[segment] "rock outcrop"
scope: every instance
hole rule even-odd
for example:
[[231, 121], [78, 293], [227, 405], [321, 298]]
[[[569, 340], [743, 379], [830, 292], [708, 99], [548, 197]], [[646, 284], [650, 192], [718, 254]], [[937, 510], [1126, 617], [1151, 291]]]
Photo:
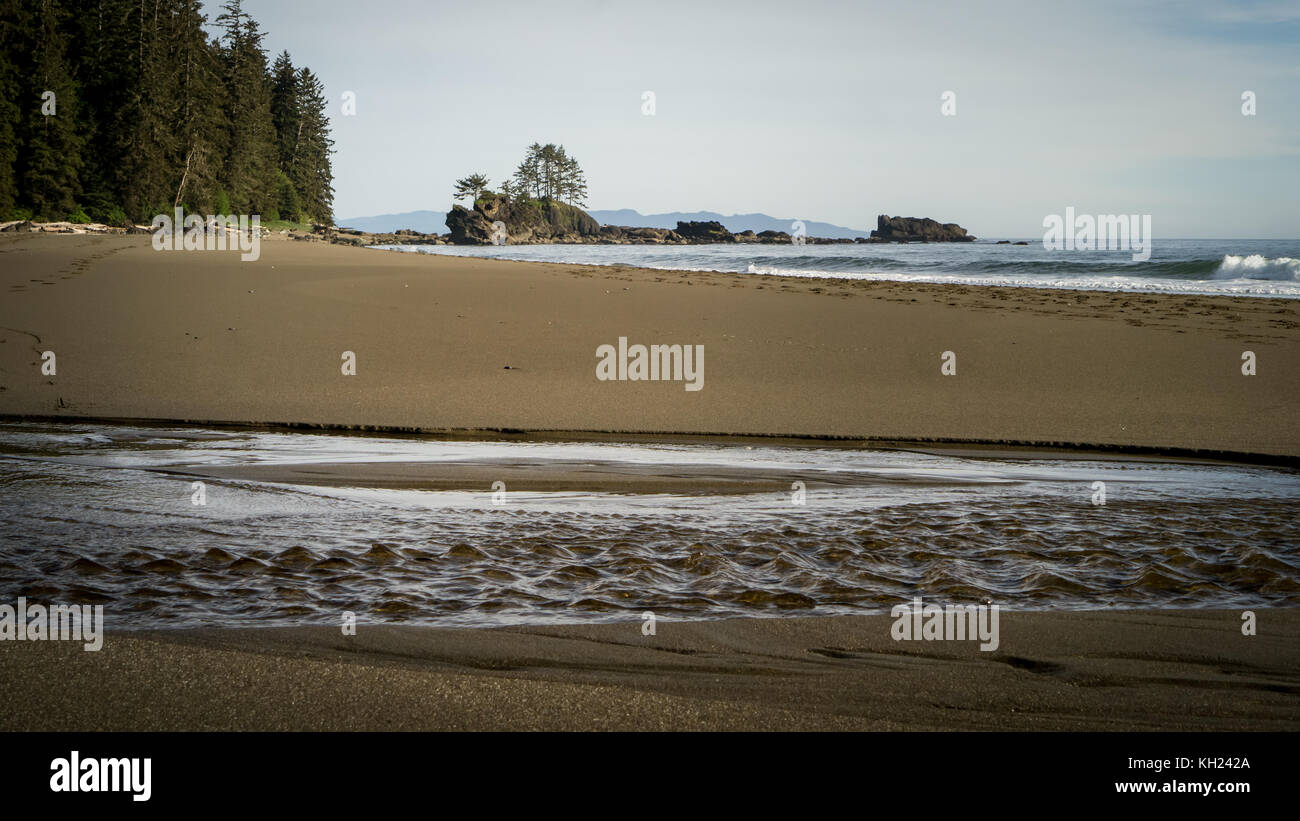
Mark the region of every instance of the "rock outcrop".
[[488, 195], [476, 201], [473, 211], [456, 204], [447, 215], [446, 222], [452, 244], [492, 245], [499, 237], [495, 224], [500, 222], [504, 228], [504, 244], [516, 244], [594, 242], [600, 235], [602, 226], [582, 209], [564, 203], [544, 200], [540, 201], [515, 202], [502, 195]]
[[[500, 223], [504, 228], [504, 244], [703, 244], [735, 243], [788, 244], [794, 241], [786, 232], [766, 231], [756, 234], [752, 230], [734, 234], [717, 221], [678, 221], [676, 229], [600, 225], [584, 211], [571, 205], [546, 201], [518, 203], [494, 193], [478, 200], [472, 210], [456, 205], [447, 213], [446, 222], [449, 232], [444, 241], [454, 244], [484, 245], [495, 244], [498, 234], [493, 225]], [[830, 239], [804, 238], [808, 244], [851, 243], [849, 239]]]
[[886, 215], [878, 215], [878, 229], [871, 231], [871, 239], [878, 242], [972, 242], [977, 238], [968, 234], [965, 229], [955, 223], [942, 224], [930, 218], [892, 217]]
[[472, 210], [455, 204], [445, 217], [449, 233], [442, 236], [400, 230], [394, 235], [362, 234], [341, 229], [330, 229], [329, 240], [351, 244], [557, 244], [791, 244], [797, 241], [811, 245], [896, 242], [968, 242], [976, 239], [955, 223], [941, 224], [931, 219], [879, 216], [877, 230], [871, 232], [871, 237], [843, 238], [794, 237], [783, 231], [766, 230], [756, 233], [750, 229], [735, 235], [718, 221], [679, 221], [675, 229], [602, 225], [579, 207], [546, 200], [517, 202], [499, 194], [488, 194], [476, 201]]
[[692, 242], [715, 243], [731, 243], [736, 241], [736, 237], [719, 222], [715, 221], [696, 221], [686, 222], [678, 221], [676, 229], [676, 233]]
[[626, 227], [605, 225], [601, 226], [598, 241], [604, 244], [681, 244], [685, 242], [684, 238], [669, 229], [646, 227]]

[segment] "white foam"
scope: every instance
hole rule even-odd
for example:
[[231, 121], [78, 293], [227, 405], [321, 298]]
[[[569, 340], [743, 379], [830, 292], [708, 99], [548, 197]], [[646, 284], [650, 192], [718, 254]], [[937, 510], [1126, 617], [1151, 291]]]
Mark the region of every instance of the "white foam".
[[1300, 280], [1282, 281], [1247, 278], [1240, 274], [1235, 279], [1183, 280], [1119, 276], [1088, 276], [1073, 274], [1053, 276], [997, 275], [977, 276], [962, 274], [924, 273], [912, 274], [896, 272], [884, 273], [832, 272], [804, 269], [790, 269], [750, 264], [748, 274], [799, 277], [848, 279], [888, 282], [904, 282], [1054, 289], [1111, 291], [1145, 293], [1171, 293], [1193, 295], [1231, 295], [1300, 298]]
[[1271, 259], [1258, 254], [1244, 256], [1226, 255], [1215, 275], [1215, 279], [1248, 279], [1300, 282], [1300, 260], [1287, 257], [1282, 257]]
[[[597, 265], [633, 265], [662, 270], [691, 271], [745, 272], [750, 274], [795, 277], [1074, 290], [1197, 295], [1225, 295], [1284, 298], [1300, 298], [1300, 260], [1287, 257], [1268, 258], [1262, 255], [1226, 255], [1214, 274], [1201, 273], [1202, 279], [1067, 272], [1051, 274], [1005, 273], [947, 273], [932, 270], [880, 272], [797, 267], [803, 260], [786, 266], [759, 265], [734, 257], [736, 246], [692, 246], [690, 256], [684, 259], [679, 248], [656, 246], [632, 249], [628, 246], [541, 246], [378, 246], [374, 247], [410, 252]], [[1190, 261], [1212, 266], [1212, 256]], [[1145, 270], [1139, 266], [1114, 266], [1120, 269]], [[873, 265], [873, 261], [862, 259], [863, 268]], [[1061, 265], [1068, 268], [1072, 260], [1064, 259]], [[909, 258], [899, 255], [900, 264]], [[913, 246], [904, 246], [906, 254]]]

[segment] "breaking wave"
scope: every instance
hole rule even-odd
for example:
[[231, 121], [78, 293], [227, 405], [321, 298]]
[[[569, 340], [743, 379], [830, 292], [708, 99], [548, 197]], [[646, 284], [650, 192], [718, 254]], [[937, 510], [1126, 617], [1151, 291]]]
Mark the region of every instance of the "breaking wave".
[[1150, 260], [1134, 260], [1131, 251], [1049, 250], [1038, 240], [1025, 240], [1023, 246], [985, 240], [972, 243], [786, 245], [727, 244], [662, 246], [640, 245], [382, 246], [395, 250], [462, 256], [481, 256], [524, 261], [561, 262], [595, 265], [627, 265], [671, 271], [721, 272], [837, 279], [1212, 295], [1300, 298], [1300, 242], [1293, 240], [1168, 240], [1155, 243]]
[[1225, 255], [1215, 274], [1215, 279], [1247, 279], [1285, 281], [1300, 281], [1300, 259], [1281, 257], [1271, 259], [1259, 254], [1241, 256]]

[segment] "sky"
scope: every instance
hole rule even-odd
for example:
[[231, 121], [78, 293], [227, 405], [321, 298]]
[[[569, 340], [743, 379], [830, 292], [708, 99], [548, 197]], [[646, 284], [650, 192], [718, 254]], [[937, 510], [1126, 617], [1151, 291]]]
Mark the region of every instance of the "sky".
[[[331, 99], [337, 217], [450, 208], [454, 180], [481, 171], [495, 184], [512, 172], [531, 142], [563, 144], [587, 173], [589, 208], [765, 214], [871, 229], [878, 214], [933, 217], [986, 237], [1040, 237], [1044, 218], [1072, 206], [1082, 214], [1151, 214], [1155, 237], [1300, 238], [1300, 0], [1284, 2], [924, 2], [648, 2], [537, 0], [452, 3], [405, 0], [245, 0], [244, 8], [262, 25], [271, 57], [283, 49], [320, 76]], [[343, 93], [355, 93], [356, 115], [342, 114]], [[1254, 93], [1255, 115], [1242, 115], [1242, 94]], [[955, 115], [943, 114], [944, 93], [954, 93]], [[654, 93], [654, 115], [644, 114], [646, 91]]]

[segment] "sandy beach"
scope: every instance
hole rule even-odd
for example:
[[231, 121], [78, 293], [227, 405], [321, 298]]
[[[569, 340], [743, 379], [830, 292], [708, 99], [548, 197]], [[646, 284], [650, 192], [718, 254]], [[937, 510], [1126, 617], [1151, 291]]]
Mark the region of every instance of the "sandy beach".
[[[947, 453], [981, 442], [996, 456], [1014, 448], [1073, 448], [1102, 456], [1212, 458], [1292, 464], [1300, 460], [1300, 321], [1294, 301], [820, 280], [438, 257], [270, 239], [256, 262], [240, 263], [237, 254], [155, 252], [147, 237], [0, 235], [0, 413], [10, 418], [146, 420], [406, 431], [464, 438], [614, 441], [714, 440], [890, 446]], [[892, 642], [884, 615], [661, 621], [656, 636], [642, 636], [639, 622], [467, 629], [361, 623], [354, 638], [331, 626], [114, 631], [98, 654], [67, 642], [0, 642], [0, 721], [10, 730], [744, 729], [1293, 730], [1300, 726], [1300, 609], [1261, 610], [1258, 636], [1242, 636], [1240, 610], [1005, 612], [999, 650], [982, 654], [972, 642]], [[504, 474], [513, 490], [681, 493], [771, 493], [789, 485], [782, 473], [679, 469], [669, 475], [626, 467], [383, 463], [211, 466], [191, 473], [216, 479], [420, 490], [480, 489]], [[602, 382], [595, 379], [596, 348], [618, 341], [705, 346], [704, 389], [692, 393], [679, 382]], [[940, 375], [943, 351], [957, 353], [957, 376]], [[1241, 375], [1245, 350], [1257, 354], [1258, 376]], [[41, 374], [44, 351], [57, 354], [57, 373]], [[356, 353], [356, 376], [339, 371], [346, 351]]]
[[99, 652], [84, 652], [76, 642], [0, 642], [0, 724], [6, 730], [874, 730], [1300, 730], [1300, 611], [1260, 610], [1258, 636], [1242, 636], [1240, 614], [1232, 611], [1134, 611], [1003, 614], [1001, 647], [985, 654], [970, 642], [892, 642], [889, 616], [660, 622], [655, 636], [642, 636], [640, 620], [607, 625], [463, 630], [359, 624], [354, 638], [329, 627], [110, 633]]
[[[293, 424], [454, 432], [532, 431], [791, 436], [903, 442], [990, 442], [1299, 457], [1300, 318], [1293, 300], [837, 281], [452, 258], [268, 239], [256, 262], [240, 262], [238, 252], [157, 252], [144, 237], [7, 234], [0, 237], [0, 415]], [[692, 344], [705, 346], [704, 388], [687, 392], [681, 382], [602, 382], [595, 379], [596, 349], [621, 337], [633, 344]], [[1242, 352], [1257, 354], [1257, 376], [1241, 375]], [[57, 375], [42, 376], [40, 354], [57, 354]], [[942, 352], [956, 353], [957, 375], [940, 374]], [[340, 373], [345, 351], [356, 354], [356, 376]]]

